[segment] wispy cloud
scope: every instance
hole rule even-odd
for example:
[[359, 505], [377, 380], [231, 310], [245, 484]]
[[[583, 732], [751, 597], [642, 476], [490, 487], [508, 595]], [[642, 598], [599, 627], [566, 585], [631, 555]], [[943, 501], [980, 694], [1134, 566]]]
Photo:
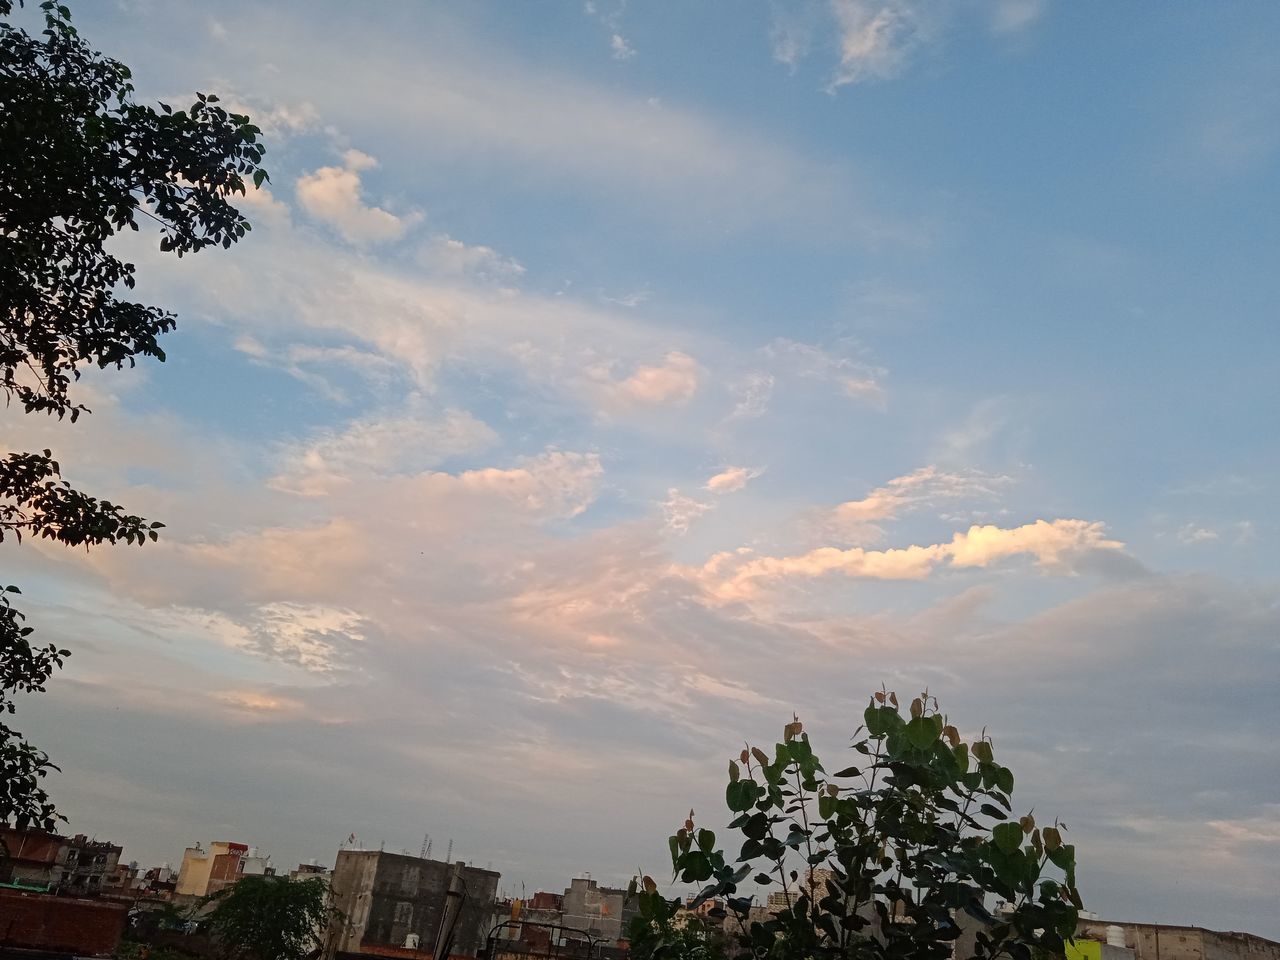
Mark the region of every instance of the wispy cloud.
[[878, 541], [884, 534], [883, 523], [897, 518], [908, 511], [963, 500], [991, 500], [1012, 481], [1009, 477], [984, 474], [976, 471], [952, 472], [941, 471], [935, 466], [926, 466], [906, 475], [895, 478], [868, 493], [864, 498], [840, 503], [829, 512], [826, 525], [829, 532], [847, 542], [862, 543]]
[[670, 488], [666, 499], [661, 505], [664, 522], [667, 529], [679, 535], [687, 533], [693, 522], [706, 513], [714, 509], [715, 504], [698, 501], [681, 493], [678, 488]]
[[865, 402], [882, 410], [887, 402], [887, 392], [883, 383], [889, 371], [862, 360], [856, 345], [845, 344], [846, 349], [839, 352], [814, 345], [779, 337], [761, 351], [762, 355], [774, 363], [777, 369], [803, 378], [834, 383], [846, 397]]
[[915, 50], [929, 39], [933, 27], [927, 7], [915, 0], [832, 0], [831, 6], [838, 32], [840, 56], [839, 65], [827, 88], [832, 92], [845, 85], [871, 80], [892, 79], [904, 70]]

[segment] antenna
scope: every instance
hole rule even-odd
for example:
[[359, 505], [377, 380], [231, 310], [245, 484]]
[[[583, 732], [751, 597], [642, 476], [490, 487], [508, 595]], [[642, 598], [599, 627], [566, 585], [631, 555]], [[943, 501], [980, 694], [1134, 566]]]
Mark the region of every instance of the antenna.
[[448, 848], [446, 856], [446, 864], [451, 862], [452, 856], [453, 844], [454, 842], [452, 838], [450, 838], [448, 844]]
[[420, 859], [429, 859], [431, 851], [432, 843], [429, 833], [424, 835], [424, 837], [420, 853]]

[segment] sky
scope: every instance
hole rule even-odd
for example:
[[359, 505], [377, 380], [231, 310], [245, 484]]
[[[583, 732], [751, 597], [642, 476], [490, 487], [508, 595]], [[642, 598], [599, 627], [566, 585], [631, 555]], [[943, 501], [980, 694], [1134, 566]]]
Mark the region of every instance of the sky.
[[847, 0], [758, 3], [378, 3], [107, 0], [73, 5], [82, 33], [133, 68], [140, 99], [183, 105], [199, 89], [251, 114], [267, 136], [270, 183], [243, 200], [254, 230], [239, 246], [176, 260], [145, 230], [119, 245], [139, 266], [138, 297], [179, 313], [165, 363], [86, 375], [77, 389], [93, 413], [73, 425], [2, 413], [8, 449], [53, 448], [69, 480], [166, 526], [159, 544], [78, 551], [28, 544], [0, 548], [38, 635], [74, 652], [47, 692], [19, 703], [19, 727], [63, 768], [48, 783], [72, 829], [124, 844], [126, 860], [177, 863], [190, 842], [232, 839], [260, 846], [284, 870], [305, 859], [331, 863], [342, 840], [416, 853], [421, 843], [501, 872], [506, 893], [563, 888], [574, 875], [623, 884], [638, 868], [665, 877], [667, 836], [693, 807], [704, 825], [722, 826], [725, 762], [747, 742], [769, 747], [795, 712], [834, 770], [872, 690], [929, 691], [966, 736], [985, 729], [1017, 779], [1014, 806], [1069, 825], [1086, 905], [1107, 918], [1202, 925], [1280, 937], [1274, 902], [1280, 852], [1280, 590], [1275, 306], [1280, 289], [1280, 5], [1133, 5], [1045, 0]]

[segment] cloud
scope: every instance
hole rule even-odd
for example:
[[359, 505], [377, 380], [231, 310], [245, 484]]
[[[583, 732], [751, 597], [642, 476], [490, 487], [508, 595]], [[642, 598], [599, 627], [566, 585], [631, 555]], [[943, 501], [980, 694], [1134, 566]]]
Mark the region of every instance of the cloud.
[[273, 100], [256, 95], [247, 95], [225, 87], [218, 91], [223, 106], [230, 112], [248, 115], [260, 129], [267, 140], [282, 141], [290, 137], [314, 131], [320, 127], [320, 113], [311, 101], [303, 100], [289, 102]]
[[822, 547], [797, 556], [755, 556], [750, 550], [716, 554], [693, 576], [707, 587], [709, 596], [718, 602], [742, 601], [755, 596], [763, 586], [794, 579], [815, 579], [835, 572], [849, 577], [892, 580], [923, 580], [944, 564], [953, 568], [982, 568], [1016, 555], [1030, 555], [1038, 566], [1048, 571], [1073, 573], [1077, 562], [1095, 551], [1122, 551], [1123, 543], [1106, 539], [1102, 523], [1068, 519], [1050, 521], [1040, 520], [1014, 528], [972, 525], [967, 531], [954, 533], [951, 542], [880, 550]]
[[323, 495], [343, 486], [359, 482], [363, 477], [416, 472], [457, 455], [486, 449], [498, 442], [497, 434], [486, 424], [465, 411], [450, 409], [437, 418], [394, 412], [372, 414], [350, 422], [341, 428], [323, 428], [305, 441], [287, 444], [282, 452], [280, 472], [269, 482], [275, 488], [308, 496]]
[[357, 244], [386, 242], [398, 239], [421, 218], [418, 213], [398, 216], [382, 208], [367, 205], [362, 201], [360, 172], [377, 166], [376, 159], [358, 150], [350, 149], [343, 154], [343, 167], [325, 166], [299, 178], [296, 185], [297, 198], [305, 210], [317, 219], [333, 227], [346, 239]]
[[525, 272], [525, 267], [512, 258], [505, 257], [487, 245], [468, 245], [445, 234], [435, 237], [418, 251], [417, 260], [434, 274], [455, 277], [470, 275], [486, 279], [511, 282], [520, 278]]
[[661, 504], [665, 527], [678, 535], [685, 535], [694, 521], [706, 513], [714, 509], [714, 504], [697, 501], [680, 493], [677, 488], [669, 488], [667, 500]]
[[770, 44], [774, 60], [794, 70], [797, 65], [808, 54], [812, 41], [817, 19], [817, 3], [810, 2], [797, 4], [773, 3], [771, 11]]
[[[1007, 37], [1023, 33], [1042, 16], [1047, 4], [1044, 0], [984, 0], [978, 4], [956, 5], [930, 3], [925, 0], [827, 0], [826, 15], [838, 54], [838, 62], [825, 88], [831, 94], [848, 85], [893, 79], [903, 74], [922, 51], [935, 45], [955, 15], [985, 15], [991, 33]], [[774, 60], [793, 68], [811, 52], [813, 37], [824, 29], [822, 10], [816, 3], [800, 3], [775, 6], [770, 29], [770, 39]]]
[[1187, 523], [1177, 532], [1178, 539], [1181, 543], [1189, 545], [1219, 539], [1219, 534], [1214, 530], [1191, 523]]
[[998, 490], [1010, 482], [1009, 477], [988, 475], [974, 471], [958, 472], [944, 472], [933, 466], [926, 466], [906, 475], [892, 479], [884, 485], [871, 491], [866, 497], [841, 503], [831, 510], [826, 525], [829, 532], [851, 542], [865, 542], [878, 540], [884, 532], [880, 522], [896, 519], [907, 511], [936, 505], [941, 501], [992, 499]]
[[594, 499], [597, 482], [604, 472], [597, 454], [551, 450], [536, 457], [522, 458], [516, 467], [504, 469], [492, 467], [464, 472], [456, 479], [464, 488], [502, 496], [523, 505], [530, 511], [557, 517], [573, 517], [583, 512]]
[[[304, 99], [324, 104], [325, 119], [346, 129], [384, 128], [391, 139], [378, 153], [385, 164], [409, 171], [427, 163], [440, 170], [476, 171], [478, 162], [491, 177], [517, 172], [521, 178], [560, 185], [579, 197], [591, 193], [655, 217], [715, 231], [782, 222], [803, 224], [810, 231], [816, 220], [877, 238], [898, 230], [867, 210], [845, 165], [828, 157], [813, 157], [783, 142], [709, 112], [653, 101], [649, 95], [614, 91], [576, 75], [553, 70], [449, 30], [394, 37], [369, 22], [352, 21], [341, 41], [321, 24], [299, 23], [266, 5], [243, 16], [241, 54], [278, 66], [270, 81], [275, 97], [286, 102]], [[606, 27], [603, 36], [611, 48], [615, 32], [634, 50], [625, 30]], [[352, 60], [348, 55], [353, 43], [369, 55]], [[347, 64], [340, 77], [326, 66], [337, 61]], [[285, 48], [271, 39], [284, 35], [294, 38]]]
[[894, 78], [903, 71], [914, 51], [928, 39], [931, 33], [931, 25], [921, 4], [912, 0], [832, 0], [831, 7], [838, 31], [840, 56], [839, 65], [828, 86], [830, 93], [847, 84]]
[[636, 52], [625, 38], [621, 34], [615, 33], [611, 35], [610, 45], [614, 59], [621, 60], [628, 60], [635, 56]]
[[1048, 5], [1047, 0], [994, 0], [991, 6], [991, 24], [993, 31], [999, 34], [1013, 34], [1027, 29], [1044, 15]]
[[883, 368], [867, 363], [858, 357], [825, 349], [814, 345], [779, 337], [759, 352], [775, 363], [779, 369], [804, 378], [833, 383], [837, 385], [845, 396], [865, 402], [874, 407], [884, 409], [887, 402], [887, 392], [882, 383], [888, 372]]
[[661, 364], [638, 366], [632, 374], [619, 381], [610, 380], [607, 368], [597, 368], [593, 378], [605, 384], [609, 396], [627, 405], [642, 405], [683, 404], [689, 401], [699, 388], [700, 367], [693, 358], [681, 351], [673, 350], [666, 354]]
[[731, 388], [737, 398], [730, 419], [761, 417], [766, 412], [775, 387], [775, 378], [769, 373], [755, 371], [748, 374]]
[[707, 491], [718, 494], [732, 493], [742, 490], [752, 480], [758, 477], [763, 473], [763, 469], [731, 466], [709, 478], [704, 487]]

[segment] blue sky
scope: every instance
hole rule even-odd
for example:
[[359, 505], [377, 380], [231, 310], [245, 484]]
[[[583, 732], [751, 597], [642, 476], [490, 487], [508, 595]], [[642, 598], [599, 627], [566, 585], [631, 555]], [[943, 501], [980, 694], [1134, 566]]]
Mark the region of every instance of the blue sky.
[[54, 446], [70, 477], [169, 526], [155, 547], [73, 554], [38, 548], [15, 554], [33, 622], [76, 653], [48, 694], [23, 703], [26, 730], [65, 767], [52, 786], [75, 828], [113, 837], [143, 862], [175, 860], [190, 840], [242, 839], [286, 861], [329, 857], [346, 835], [416, 850], [424, 830], [530, 888], [662, 868], [666, 833], [688, 809], [718, 810], [723, 762], [745, 739], [768, 742], [796, 710], [831, 754], [881, 682], [906, 695], [928, 686], [965, 731], [987, 726], [1019, 780], [1018, 803], [1067, 820], [1080, 851], [1084, 898], [1106, 915], [1280, 934], [1270, 903], [1278, 845], [1275, 680], [1280, 675], [1275, 422], [1280, 71], [1273, 53], [1280, 13], [1272, 4], [1124, 6], [1027, 0], [851, 0], [761, 4], [129, 3], [79, 8], [85, 35], [132, 66], [141, 96], [179, 104], [200, 88], [255, 116], [268, 135], [270, 186], [245, 200], [255, 231], [237, 249], [172, 261], [146, 236], [126, 238], [145, 296], [180, 313], [167, 364], [84, 379], [93, 416], [72, 427], [5, 417], [11, 447]]

